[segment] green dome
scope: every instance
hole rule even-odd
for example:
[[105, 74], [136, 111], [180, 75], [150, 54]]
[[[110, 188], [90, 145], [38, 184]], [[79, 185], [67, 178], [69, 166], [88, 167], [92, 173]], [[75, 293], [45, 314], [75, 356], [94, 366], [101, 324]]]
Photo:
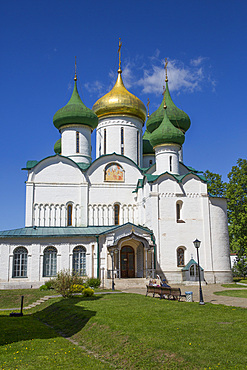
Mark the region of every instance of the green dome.
[[168, 110], [163, 108], [164, 110], [164, 116], [162, 121], [158, 127], [150, 134], [150, 142], [153, 147], [159, 145], [171, 143], [172, 144], [177, 144], [181, 145], [184, 143], [185, 137], [181, 130], [180, 130], [173, 125], [170, 121], [168, 117], [166, 111]]
[[68, 103], [62, 108], [58, 110], [55, 114], [53, 118], [53, 122], [56, 128], [59, 129], [63, 126], [69, 124], [81, 124], [89, 126], [93, 129], [97, 127], [98, 122], [98, 118], [96, 114], [91, 110], [85, 106], [80, 97], [77, 88], [77, 84], [75, 80], [73, 93]]
[[178, 108], [176, 106], [173, 102], [171, 98], [168, 86], [168, 82], [166, 82], [166, 90], [160, 106], [156, 111], [152, 113], [147, 121], [146, 126], [149, 132], [151, 132], [155, 130], [159, 125], [163, 119], [164, 115], [164, 98], [167, 108], [167, 115], [171, 123], [176, 127], [180, 129], [184, 132], [185, 132], [189, 129], [191, 122], [190, 124], [190, 119], [188, 115], [184, 112]]
[[61, 154], [61, 138], [58, 140], [57, 141], [54, 146], [54, 152], [57, 154]]
[[148, 154], [152, 155], [154, 154], [154, 150], [150, 142], [150, 136], [151, 134], [146, 130], [143, 136], [143, 154]]

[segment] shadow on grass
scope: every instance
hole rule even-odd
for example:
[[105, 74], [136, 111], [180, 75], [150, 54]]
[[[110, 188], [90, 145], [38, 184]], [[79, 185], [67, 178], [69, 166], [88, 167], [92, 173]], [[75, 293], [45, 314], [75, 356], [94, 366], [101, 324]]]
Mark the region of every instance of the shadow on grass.
[[90, 300], [97, 300], [101, 298], [100, 296], [87, 298], [79, 297], [75, 297], [68, 299], [62, 299], [37, 312], [30, 314], [24, 312], [24, 316], [20, 317], [9, 317], [9, 315], [0, 315], [0, 345], [4, 345], [16, 342], [37, 339], [46, 339], [58, 337], [58, 335], [71, 336], [79, 332], [96, 313], [95, 311], [86, 310], [83, 306], [83, 301]]

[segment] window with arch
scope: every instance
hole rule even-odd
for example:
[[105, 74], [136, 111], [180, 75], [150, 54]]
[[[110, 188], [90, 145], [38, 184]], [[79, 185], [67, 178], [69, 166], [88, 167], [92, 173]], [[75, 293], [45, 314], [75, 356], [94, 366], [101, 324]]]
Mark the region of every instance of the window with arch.
[[67, 226], [71, 226], [72, 224], [72, 209], [73, 209], [71, 204], [69, 204], [67, 208]]
[[28, 253], [26, 248], [22, 247], [18, 247], [14, 250], [13, 257], [13, 277], [16, 278], [27, 277], [27, 261]]
[[79, 276], [85, 276], [86, 274], [86, 248], [82, 246], [78, 246], [74, 248], [73, 253], [73, 261], [72, 265], [73, 273], [78, 275]]
[[48, 247], [44, 250], [43, 263], [43, 276], [45, 277], [49, 277], [56, 276], [57, 270], [57, 249], [54, 247]]
[[179, 201], [176, 202], [176, 222], [179, 223], [184, 223], [184, 220], [183, 222], [181, 214], [183, 202], [179, 200]]
[[153, 163], [153, 161], [151, 160], [149, 160], [149, 165], [150, 167]]
[[121, 154], [124, 155], [124, 129], [125, 128], [121, 127]]
[[115, 225], [119, 225], [119, 218], [120, 208], [119, 204], [114, 204], [114, 223]]
[[79, 148], [80, 144], [79, 139], [79, 133], [80, 132], [76, 131], [76, 153], [79, 153]]
[[185, 252], [184, 248], [180, 247], [177, 250], [177, 266], [179, 267], [183, 267], [185, 266], [184, 259], [184, 252]]
[[190, 276], [192, 277], [196, 277], [194, 276], [198, 277], [199, 276], [198, 269], [198, 265], [194, 264], [193, 263], [190, 267]]
[[169, 157], [169, 163], [171, 173], [172, 171], [172, 156]]
[[137, 131], [137, 164], [139, 167], [139, 135], [140, 137], [139, 131]]
[[104, 153], [102, 154], [106, 154], [106, 129], [104, 129]]

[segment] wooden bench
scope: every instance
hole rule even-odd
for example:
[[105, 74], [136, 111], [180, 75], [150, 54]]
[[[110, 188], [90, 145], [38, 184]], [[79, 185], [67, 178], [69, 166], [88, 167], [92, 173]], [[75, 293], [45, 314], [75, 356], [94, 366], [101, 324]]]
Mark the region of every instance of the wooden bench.
[[181, 289], [179, 288], [164, 287], [160, 286], [156, 286], [146, 285], [147, 289], [146, 296], [150, 293], [154, 294], [153, 295], [153, 298], [157, 293], [160, 297], [160, 299], [162, 298], [166, 298], [170, 300], [172, 300], [171, 299], [180, 301], [181, 298], [186, 298], [184, 297], [186, 296], [181, 294]]

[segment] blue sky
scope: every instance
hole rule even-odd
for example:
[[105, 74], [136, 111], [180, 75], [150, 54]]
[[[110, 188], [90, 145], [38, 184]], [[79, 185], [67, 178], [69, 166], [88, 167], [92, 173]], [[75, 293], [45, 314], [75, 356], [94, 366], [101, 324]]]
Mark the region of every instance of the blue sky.
[[222, 174], [224, 180], [238, 158], [246, 158], [246, 143], [247, 131], [245, 102], [246, 98], [247, 32], [247, 2], [239, 0], [187, 0], [171, 0], [79, 1], [74, 0], [1, 1], [0, 10], [1, 62], [0, 115], [1, 207], [0, 230], [24, 227], [25, 189], [26, 172], [21, 170], [29, 159], [39, 160], [53, 154], [53, 147], [60, 134], [52, 123], [53, 116], [57, 110], [66, 104], [72, 91], [75, 54], [78, 62], [78, 88], [83, 101], [90, 109], [98, 98], [108, 92], [117, 78], [118, 58], [118, 37], [122, 39], [122, 61], [123, 77], [126, 87], [145, 103], [150, 99], [150, 114], [158, 107], [161, 101], [164, 78], [163, 66], [165, 57], [169, 59], [168, 70], [169, 84], [173, 101], [190, 116], [192, 124], [186, 135], [184, 147], [184, 163], [203, 171], [208, 170]]

